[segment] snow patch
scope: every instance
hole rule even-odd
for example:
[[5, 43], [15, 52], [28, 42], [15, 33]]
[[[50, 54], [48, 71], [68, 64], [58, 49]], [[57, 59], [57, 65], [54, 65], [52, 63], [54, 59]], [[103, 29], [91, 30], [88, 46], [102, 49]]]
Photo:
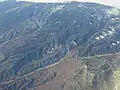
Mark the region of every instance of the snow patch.
[[78, 7], [83, 7], [85, 5], [79, 4]]
[[107, 29], [103, 29], [101, 30], [105, 30]]
[[54, 48], [52, 48], [52, 51], [54, 51]]
[[88, 24], [93, 24], [91, 22]]
[[112, 26], [111, 28], [114, 33], [115, 30]]
[[100, 38], [99, 37], [95, 37], [95, 39], [100, 40]]
[[107, 36], [108, 34], [106, 32], [102, 32], [104, 36]]
[[113, 46], [117, 45], [115, 44], [117, 43], [112, 43]]
[[92, 17], [94, 17], [94, 15], [89, 15]]
[[104, 36], [100, 35], [99, 37], [102, 39], [104, 39]]
[[117, 45], [118, 43], [119, 45], [120, 41], [117, 41]]
[[65, 5], [61, 5], [59, 6], [58, 6], [54, 8], [52, 8], [52, 11], [55, 12], [61, 10], [65, 7]]
[[111, 36], [113, 33], [113, 31], [108, 31], [108, 32]]
[[107, 32], [102, 32], [104, 34]]
[[73, 20], [73, 23], [76, 23], [76, 20]]

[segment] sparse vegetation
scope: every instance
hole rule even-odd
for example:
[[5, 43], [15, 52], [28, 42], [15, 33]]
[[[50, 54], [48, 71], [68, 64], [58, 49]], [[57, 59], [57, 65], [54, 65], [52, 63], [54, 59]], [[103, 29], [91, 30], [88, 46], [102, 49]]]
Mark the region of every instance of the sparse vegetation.
[[38, 88], [36, 90], [81, 90], [102, 90], [113, 89], [113, 81], [112, 77], [114, 76], [115, 84], [119, 85], [119, 73], [118, 69], [120, 65], [119, 61], [120, 57], [120, 21], [119, 23], [120, 17], [120, 11], [119, 9], [108, 6], [101, 5], [93, 3], [80, 3], [76, 2], [66, 3], [55, 3], [57, 4], [49, 3], [45, 4], [45, 3], [16, 2], [1, 2], [0, 5], [0, 89], [7, 90], [30, 90], [34, 88]]

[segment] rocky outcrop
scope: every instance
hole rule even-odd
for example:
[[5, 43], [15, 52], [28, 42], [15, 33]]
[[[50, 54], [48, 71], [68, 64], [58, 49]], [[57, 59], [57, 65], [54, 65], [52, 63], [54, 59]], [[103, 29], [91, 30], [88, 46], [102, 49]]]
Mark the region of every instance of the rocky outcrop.
[[120, 64], [120, 56], [119, 56], [120, 54], [113, 54], [108, 55], [103, 55], [97, 56], [86, 58], [82, 58], [82, 61], [84, 61], [88, 67], [88, 72], [93, 73], [91, 74], [95, 74], [94, 75], [92, 82], [92, 89], [95, 90], [116, 90], [116, 85], [118, 88], [120, 85], [117, 86], [117, 84], [115, 84], [116, 81], [115, 76], [116, 78], [116, 73], [114, 72], [118, 72], [120, 67], [119, 68]]

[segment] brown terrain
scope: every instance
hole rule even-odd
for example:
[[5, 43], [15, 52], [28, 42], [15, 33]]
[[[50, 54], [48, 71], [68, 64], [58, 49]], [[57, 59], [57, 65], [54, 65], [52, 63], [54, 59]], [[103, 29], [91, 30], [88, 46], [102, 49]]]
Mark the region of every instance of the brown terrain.
[[[20, 90], [119, 90], [114, 88], [119, 87], [119, 82], [116, 86], [115, 83], [116, 82], [114, 77], [116, 77], [114, 72], [118, 71], [119, 73], [120, 59], [120, 54], [113, 54], [99, 55], [91, 57], [75, 58], [74, 57], [73, 52], [70, 52], [70, 53], [66, 55], [67, 56], [58, 62], [48, 66], [44, 68], [41, 68], [31, 73], [27, 74], [22, 77], [16, 78], [16, 80], [10, 80], [10, 81], [6, 83], [2, 83], [2, 87], [4, 87], [4, 89], [0, 89], [0, 90], [10, 90], [8, 89], [7, 89], [8, 85], [10, 87], [16, 86], [16, 88], [20, 88]], [[30, 86], [29, 88], [30, 84], [34, 85], [31, 88]], [[120, 78], [118, 74], [118, 77], [116, 78]], [[14, 90], [16, 89], [11, 89]], [[6, 86], [6, 89], [5, 88]]]

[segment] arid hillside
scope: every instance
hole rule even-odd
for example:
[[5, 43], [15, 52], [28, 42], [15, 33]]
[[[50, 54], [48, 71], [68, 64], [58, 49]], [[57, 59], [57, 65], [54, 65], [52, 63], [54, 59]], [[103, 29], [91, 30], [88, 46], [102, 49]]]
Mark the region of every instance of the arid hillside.
[[120, 77], [120, 73], [119, 69], [120, 65], [120, 54], [114, 54], [95, 56], [91, 57], [77, 58], [73, 58], [70, 54], [58, 62], [48, 66], [47, 67], [38, 69], [21, 77], [16, 77], [16, 79], [12, 79], [6, 82], [3, 82], [0, 84], [1, 90], [41, 90], [119, 90], [120, 84], [120, 80], [119, 82]]

